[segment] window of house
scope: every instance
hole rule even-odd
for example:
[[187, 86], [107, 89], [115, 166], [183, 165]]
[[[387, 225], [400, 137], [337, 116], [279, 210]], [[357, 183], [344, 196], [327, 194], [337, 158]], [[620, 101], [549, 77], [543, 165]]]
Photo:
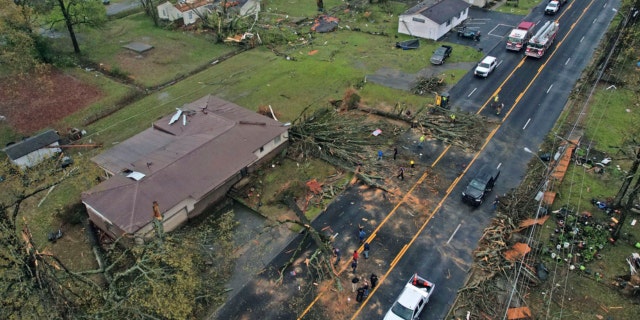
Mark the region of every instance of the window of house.
[[411, 19], [416, 22], [424, 23], [427, 22], [423, 19], [418, 18], [414, 17]]
[[446, 26], [450, 26], [451, 24], [451, 20], [449, 20], [446, 22]]
[[259, 151], [262, 153], [263, 151], [264, 153], [264, 147], [260, 147]]
[[281, 139], [280, 135], [274, 138], [274, 143], [277, 144], [281, 141]]
[[189, 20], [193, 20], [193, 12], [191, 11], [189, 11], [188, 18], [189, 16]]

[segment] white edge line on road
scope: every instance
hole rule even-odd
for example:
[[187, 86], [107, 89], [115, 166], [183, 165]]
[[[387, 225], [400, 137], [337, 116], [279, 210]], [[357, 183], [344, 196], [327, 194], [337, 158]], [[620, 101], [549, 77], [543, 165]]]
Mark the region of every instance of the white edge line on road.
[[501, 162], [498, 164], [496, 169], [500, 169], [500, 168], [502, 164]]
[[477, 89], [477, 87], [475, 88], [470, 92], [472, 93], [468, 93], [470, 94], [466, 97], [470, 97]]
[[551, 84], [547, 90], [546, 93], [548, 94], [552, 88], [553, 86], [553, 84]]
[[571, 59], [572, 58], [568, 58], [565, 63], [566, 66], [570, 61]]
[[593, 20], [592, 24], [595, 24], [597, 22], [597, 18]]
[[456, 228], [448, 240], [446, 244], [449, 244], [450, 242], [453, 238], [459, 229], [461, 225], [461, 222]]
[[529, 123], [530, 123], [531, 119], [532, 118], [529, 118], [523, 127], [522, 130], [525, 130]]
[[580, 40], [579, 42], [582, 43], [585, 38], [584, 35]]

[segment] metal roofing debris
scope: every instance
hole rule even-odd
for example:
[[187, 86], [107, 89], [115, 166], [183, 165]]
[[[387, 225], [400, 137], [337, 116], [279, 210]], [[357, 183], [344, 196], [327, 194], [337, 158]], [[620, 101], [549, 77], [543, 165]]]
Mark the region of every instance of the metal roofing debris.
[[182, 110], [178, 108], [176, 108], [177, 111], [171, 119], [170, 118], [169, 125], [170, 125], [174, 123], [178, 120], [182, 113]]
[[528, 245], [524, 243], [518, 242], [512, 246], [512, 248], [504, 252], [504, 256], [506, 260], [511, 261], [515, 261], [520, 259], [529, 252], [531, 251], [531, 249]]
[[145, 173], [144, 175], [143, 173], [134, 171], [134, 172], [129, 173], [126, 177], [138, 181], [145, 177]]

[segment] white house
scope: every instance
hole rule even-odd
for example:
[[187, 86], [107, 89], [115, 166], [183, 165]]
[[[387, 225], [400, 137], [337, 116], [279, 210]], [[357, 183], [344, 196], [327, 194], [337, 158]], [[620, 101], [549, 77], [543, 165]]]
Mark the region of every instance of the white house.
[[245, 176], [280, 153], [288, 145], [288, 127], [277, 121], [214, 96], [208, 95], [180, 108], [179, 112], [167, 116], [153, 123], [152, 127], [122, 142], [92, 159], [112, 177], [81, 194], [91, 222], [113, 239], [123, 236], [134, 238], [139, 243], [153, 235], [154, 212], [161, 216], [164, 229], [168, 233], [189, 219], [201, 214], [206, 209], [225, 201], [227, 192]]
[[208, 15], [214, 8], [213, 0], [188, 0], [184, 1], [180, 0], [175, 5], [168, 1], [157, 6], [158, 12], [160, 19], [167, 20], [173, 22], [181, 19], [184, 25], [189, 25], [195, 23], [200, 17], [200, 15]]
[[260, 11], [260, 2], [257, 0], [240, 0], [223, 2], [219, 0], [181, 0], [174, 4], [168, 1], [157, 6], [157, 8], [160, 19], [167, 20], [171, 22], [181, 19], [184, 25], [189, 25], [194, 23], [202, 16], [207, 15], [214, 11], [219, 6], [226, 6], [228, 10], [237, 10], [241, 16], [254, 14]]
[[35, 166], [43, 160], [63, 151], [58, 147], [60, 138], [56, 131], [50, 129], [36, 135], [23, 140], [20, 142], [10, 145], [3, 149], [3, 150], [8, 156], [11, 162], [23, 169]]
[[434, 40], [439, 39], [456, 26], [460, 24], [467, 19], [470, 4], [463, 0], [443, 0], [439, 2], [435, 2], [427, 0], [411, 8], [399, 16], [399, 23], [398, 32], [416, 37]]
[[159, 18], [165, 20], [171, 21], [172, 22], [179, 19], [182, 19], [182, 13], [181, 11], [177, 9], [175, 5], [168, 1], [166, 2], [161, 4], [157, 6]]

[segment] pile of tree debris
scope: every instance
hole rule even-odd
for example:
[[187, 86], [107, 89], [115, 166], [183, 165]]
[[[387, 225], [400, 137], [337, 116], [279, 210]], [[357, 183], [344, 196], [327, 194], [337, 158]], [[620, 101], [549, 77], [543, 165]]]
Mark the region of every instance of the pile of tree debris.
[[443, 77], [432, 76], [426, 77], [428, 76], [423, 76], [417, 78], [412, 87], [411, 90], [412, 93], [420, 96], [431, 95], [434, 93], [440, 92], [441, 90], [446, 84]]

